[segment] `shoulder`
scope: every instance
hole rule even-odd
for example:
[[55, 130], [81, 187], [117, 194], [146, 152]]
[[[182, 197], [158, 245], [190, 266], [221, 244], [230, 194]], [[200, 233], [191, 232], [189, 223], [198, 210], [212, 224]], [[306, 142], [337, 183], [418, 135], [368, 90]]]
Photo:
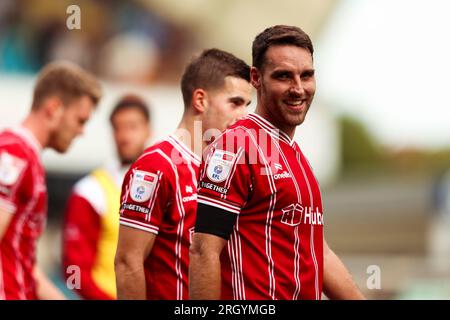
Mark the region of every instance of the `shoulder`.
[[174, 152], [176, 149], [167, 141], [165, 140], [160, 142], [153, 145], [145, 150], [143, 154], [134, 162], [127, 174], [128, 175], [134, 172], [139, 171], [149, 172], [156, 173], [163, 173], [163, 175], [171, 177], [176, 169], [177, 159], [178, 153]]
[[226, 154], [230, 154], [232, 157], [242, 153], [247, 153], [251, 150], [254, 149], [258, 139], [258, 133], [257, 128], [248, 118], [243, 118], [226, 130], [213, 141], [204, 151], [204, 159], [208, 158], [208, 154], [215, 154], [218, 156]]
[[21, 138], [15, 134], [11, 132], [5, 130], [5, 131], [0, 132], [0, 153], [7, 153], [14, 156], [14, 157], [19, 158], [24, 161], [29, 161], [30, 155], [27, 146]]
[[101, 186], [92, 174], [86, 176], [81, 179], [74, 185], [73, 189], [73, 193], [83, 198], [93, 207], [96, 212], [100, 214], [104, 212], [106, 208], [105, 207], [105, 194]]
[[7, 186], [10, 185], [14, 185], [26, 170], [31, 160], [30, 155], [22, 141], [16, 136], [5, 131], [0, 134], [0, 183]]
[[244, 117], [228, 128], [222, 132], [222, 134], [217, 138], [226, 137], [245, 136], [249, 136], [257, 127], [254, 122], [252, 122], [250, 118], [246, 117]]
[[[170, 197], [176, 186], [177, 167], [173, 163], [171, 156], [171, 150], [173, 149], [167, 141], [163, 141], [149, 147], [133, 164], [128, 171], [125, 176], [122, 187], [122, 202], [136, 204], [149, 202], [154, 203], [155, 199], [154, 194], [159, 191], [159, 197]], [[164, 201], [159, 198], [159, 201]]]

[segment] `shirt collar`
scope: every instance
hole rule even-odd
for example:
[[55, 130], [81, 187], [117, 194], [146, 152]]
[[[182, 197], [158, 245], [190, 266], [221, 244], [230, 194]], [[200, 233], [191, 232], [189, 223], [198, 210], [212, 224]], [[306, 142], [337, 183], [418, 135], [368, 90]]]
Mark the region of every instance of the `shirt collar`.
[[185, 144], [173, 133], [169, 135], [167, 140], [172, 143], [176, 149], [180, 151], [182, 155], [184, 155], [188, 157], [186, 158], [199, 166], [201, 163], [201, 158], [196, 154]]
[[292, 146], [294, 142], [294, 140], [290, 138], [290, 136], [278, 128], [276, 127], [270, 122], [266, 119], [259, 115], [255, 113], [249, 113], [247, 117], [255, 122], [260, 126], [267, 131], [274, 137], [287, 143]]

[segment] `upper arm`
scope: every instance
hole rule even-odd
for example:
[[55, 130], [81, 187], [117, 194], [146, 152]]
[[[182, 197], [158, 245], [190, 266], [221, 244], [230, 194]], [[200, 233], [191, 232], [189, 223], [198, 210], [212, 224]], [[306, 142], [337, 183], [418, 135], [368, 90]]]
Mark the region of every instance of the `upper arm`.
[[165, 160], [155, 154], [141, 159], [134, 163], [126, 175], [123, 182], [121, 196], [120, 221], [121, 225], [137, 229], [157, 235], [169, 205], [174, 197], [174, 191], [173, 186], [175, 182], [174, 174], [168, 166]]
[[205, 160], [201, 165], [198, 193], [198, 204], [195, 232], [207, 233], [227, 239], [232, 232], [237, 216], [248, 201], [251, 189], [251, 174], [246, 150], [244, 133], [240, 131], [231, 131], [226, 133], [222, 136], [210, 146], [205, 153]]
[[120, 225], [119, 230], [119, 236], [116, 256], [116, 260], [127, 259], [134, 259], [140, 262], [145, 260], [151, 251], [156, 238], [155, 234], [144, 231], [130, 227], [122, 225]]
[[24, 192], [24, 176], [26, 175], [28, 167], [26, 157], [22, 154], [21, 150], [11, 145], [0, 147], [0, 239], [2, 238], [7, 229], [12, 216], [16, 211], [20, 192]]
[[201, 165], [198, 190], [199, 198], [199, 202], [210, 206], [214, 206], [238, 214], [247, 201], [249, 195], [251, 184], [251, 175], [249, 167], [249, 162], [247, 158], [247, 151], [248, 145], [245, 133], [240, 130], [235, 130], [226, 133], [215, 141], [205, 152], [204, 160]]
[[7, 229], [12, 216], [11, 213], [7, 212], [7, 211], [0, 207], [0, 241], [1, 241], [6, 230]]
[[120, 216], [119, 241], [117, 251], [117, 258], [124, 257], [135, 257], [140, 260], [145, 258], [149, 255], [164, 218], [168, 205], [173, 197], [172, 178], [170, 170], [168, 170], [166, 162], [157, 153], [151, 156], [142, 158], [132, 165], [125, 177], [122, 188]]
[[325, 258], [332, 252], [330, 247], [329, 247], [327, 242], [325, 238], [325, 236], [323, 236], [323, 254]]
[[219, 236], [213, 235], [213, 234], [197, 232], [194, 235], [192, 244], [190, 250], [191, 254], [195, 255], [196, 254], [203, 254], [220, 255], [223, 249], [227, 242], [227, 240]]

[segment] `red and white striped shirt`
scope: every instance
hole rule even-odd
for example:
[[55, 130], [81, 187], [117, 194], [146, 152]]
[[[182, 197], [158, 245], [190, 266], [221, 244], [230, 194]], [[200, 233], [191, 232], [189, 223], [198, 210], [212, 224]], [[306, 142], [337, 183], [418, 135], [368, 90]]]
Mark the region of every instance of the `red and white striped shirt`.
[[174, 135], [170, 135], [167, 139], [148, 148], [144, 153], [131, 167], [125, 177], [122, 188], [120, 218], [120, 224], [153, 233], [157, 235], [151, 252], [145, 261], [145, 272], [147, 292], [147, 299], [174, 300], [188, 299], [188, 280], [189, 248], [194, 227], [197, 204], [197, 186], [198, 172], [201, 159], [177, 139]]
[[45, 226], [47, 215], [47, 193], [45, 179], [45, 172], [40, 159], [40, 153], [41, 147], [33, 135], [24, 128], [6, 130], [0, 133], [0, 208], [12, 215], [11, 219], [0, 241], [0, 299], [36, 299], [36, 286], [32, 272], [36, 262], [36, 248], [37, 242]]
[[323, 265], [323, 210], [319, 186], [308, 162], [296, 142], [259, 115], [250, 114], [228, 129], [209, 146], [205, 153], [205, 160], [201, 167], [197, 203], [222, 209], [225, 213], [237, 215], [236, 223], [221, 257], [222, 271], [222, 299], [320, 299], [322, 291]]

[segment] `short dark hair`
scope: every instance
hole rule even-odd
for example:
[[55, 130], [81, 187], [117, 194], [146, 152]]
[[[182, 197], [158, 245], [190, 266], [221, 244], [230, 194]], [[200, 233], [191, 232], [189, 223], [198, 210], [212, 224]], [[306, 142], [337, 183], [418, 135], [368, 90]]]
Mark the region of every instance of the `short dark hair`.
[[181, 81], [181, 90], [185, 107], [189, 106], [192, 100], [192, 95], [195, 90], [199, 88], [207, 89], [219, 88], [223, 86], [225, 81], [225, 77], [230, 76], [240, 78], [250, 82], [250, 67], [242, 60], [227, 52], [214, 48], [211, 49], [205, 50], [198, 56], [193, 59], [187, 66], [183, 74]]
[[124, 96], [117, 102], [112, 111], [109, 118], [111, 125], [115, 116], [115, 115], [121, 111], [128, 109], [134, 109], [138, 111], [143, 115], [146, 120], [146, 122], [150, 122], [151, 116], [150, 110], [147, 104], [143, 99], [136, 95], [132, 94], [129, 94]]
[[314, 51], [312, 42], [309, 36], [301, 28], [294, 26], [276, 25], [266, 29], [255, 37], [252, 47], [252, 65], [258, 69], [261, 69], [265, 61], [265, 54], [269, 47], [279, 45], [291, 45], [303, 48], [308, 50], [312, 57]]
[[75, 64], [67, 61], [57, 61], [48, 64], [40, 71], [34, 89], [32, 107], [33, 110], [37, 110], [46, 98], [53, 95], [58, 96], [65, 105], [72, 101], [85, 95], [89, 96], [89, 97], [96, 106], [102, 95], [102, 90], [99, 81], [92, 74]]

